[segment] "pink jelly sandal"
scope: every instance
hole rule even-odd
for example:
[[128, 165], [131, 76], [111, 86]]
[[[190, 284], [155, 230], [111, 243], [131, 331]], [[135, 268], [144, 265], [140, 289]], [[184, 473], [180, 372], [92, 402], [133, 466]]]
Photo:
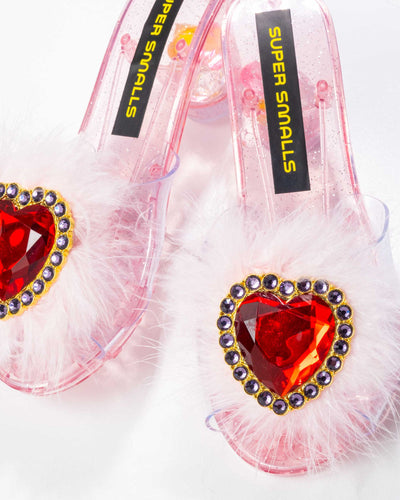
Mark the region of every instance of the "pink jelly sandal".
[[[377, 200], [362, 197], [359, 193], [349, 142], [339, 59], [332, 22], [324, 6], [318, 0], [238, 0], [228, 3], [222, 30], [222, 43], [241, 208], [226, 209], [226, 186], [213, 186], [214, 205], [211, 198], [200, 206], [211, 215], [202, 222], [203, 244], [194, 237], [184, 240], [185, 253], [171, 271], [176, 277], [181, 269], [191, 269], [195, 283], [186, 274], [174, 289], [192, 290], [194, 302], [187, 305], [191, 325], [196, 325], [203, 379], [213, 406], [207, 423], [222, 432], [231, 447], [247, 462], [266, 472], [292, 474], [320, 469], [353, 452], [368, 451], [394, 415], [394, 397], [399, 361], [399, 317], [396, 280], [387, 237], [388, 209]], [[181, 302], [191, 300], [181, 293]]]
[[397, 302], [387, 301], [396, 289], [392, 262], [386, 236], [389, 213], [383, 203], [360, 197], [349, 142], [339, 58], [332, 21], [325, 7], [317, 0], [237, 1], [229, 6], [223, 33], [223, 46], [239, 188], [244, 210], [244, 225], [249, 244], [237, 269], [230, 268], [230, 276], [225, 283], [228, 293], [222, 301], [218, 325], [222, 350], [219, 355], [229, 366], [223, 367], [232, 380], [224, 380], [212, 394], [213, 407], [219, 428], [235, 451], [248, 462], [268, 472], [297, 473], [320, 468], [351, 452], [368, 448], [393, 407], [399, 341]]
[[[220, 0], [206, 1], [158, 0], [153, 3], [129, 1], [117, 24], [106, 53], [78, 138], [75, 143], [56, 147], [34, 145], [31, 156], [15, 154], [2, 164], [2, 178], [8, 182], [0, 185], [1, 249], [0, 317], [0, 378], [12, 388], [37, 394], [48, 394], [69, 388], [85, 379], [111, 358], [115, 357], [136, 327], [148, 302], [162, 246], [165, 216], [171, 182], [178, 165], [177, 153], [188, 108], [190, 85], [195, 69], [217, 75], [222, 72], [221, 57], [216, 54], [220, 38], [214, 31], [204, 46], [205, 38], [212, 25]], [[223, 85], [216, 85], [211, 95], [199, 88], [192, 101], [200, 109], [223, 100]], [[203, 46], [202, 63], [197, 63]]]

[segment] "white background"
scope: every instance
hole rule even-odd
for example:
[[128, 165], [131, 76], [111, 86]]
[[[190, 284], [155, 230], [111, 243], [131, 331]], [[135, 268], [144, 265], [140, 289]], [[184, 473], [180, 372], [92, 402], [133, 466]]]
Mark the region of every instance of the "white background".
[[[400, 442], [386, 448], [372, 460], [361, 458], [332, 472], [296, 478], [273, 477], [256, 471], [238, 458], [219, 434], [209, 431], [204, 424], [207, 408], [195, 367], [188, 363], [184, 370], [173, 361], [180, 342], [170, 342], [168, 327], [161, 324], [155, 304], [119, 358], [111, 362], [85, 383], [63, 394], [48, 398], [36, 398], [16, 392], [4, 385], [0, 385], [0, 499], [161, 499], [165, 500], [252, 499], [337, 499], [400, 498]], [[71, 137], [78, 129], [112, 30], [123, 4], [116, 0], [48, 0], [8, 2], [2, 1], [0, 15], [0, 134], [28, 123], [34, 133], [45, 135], [59, 128]], [[398, 159], [400, 138], [399, 113], [399, 42], [400, 0], [326, 0], [335, 22], [342, 62], [351, 136], [361, 190], [384, 200], [391, 207], [394, 257], [400, 263], [400, 241], [397, 235], [400, 224]], [[200, 168], [211, 174], [218, 174], [218, 157], [229, 145], [227, 122], [205, 126], [188, 121], [181, 149], [182, 166], [172, 196], [170, 218], [174, 218], [174, 199], [183, 193], [191, 176], [197, 176]], [[220, 140], [219, 150], [210, 159], [207, 136], [217, 133]], [[161, 296], [156, 282], [155, 299]]]

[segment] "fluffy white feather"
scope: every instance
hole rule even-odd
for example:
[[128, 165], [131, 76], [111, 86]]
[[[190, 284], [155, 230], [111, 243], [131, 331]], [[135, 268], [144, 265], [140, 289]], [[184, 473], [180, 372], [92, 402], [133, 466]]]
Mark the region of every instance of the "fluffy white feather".
[[[226, 191], [226, 181], [212, 185], [196, 203], [186, 208], [185, 213], [197, 214], [175, 237], [178, 250], [172, 257], [170, 268], [164, 279], [171, 333], [179, 337], [182, 351], [197, 350], [203, 383], [220, 429], [234, 449], [248, 462], [264, 470], [294, 472], [317, 470], [355, 452], [372, 452], [384, 434], [390, 435], [388, 423], [395, 417], [395, 392], [400, 363], [399, 292], [386, 239], [378, 245], [372, 244], [368, 228], [360, 225], [358, 217], [349, 217], [348, 207], [338, 208], [329, 219], [305, 205], [294, 214], [272, 227], [254, 222], [253, 227], [239, 209], [228, 207], [230, 199]], [[219, 304], [234, 283], [242, 281], [249, 273], [273, 272], [288, 280], [301, 277], [324, 278], [344, 290], [348, 301], [355, 312], [355, 333], [350, 354], [346, 359], [343, 369], [317, 400], [309, 402], [304, 408], [280, 417], [259, 406], [255, 399], [245, 394], [241, 384], [234, 380], [230, 368], [225, 364], [223, 352], [219, 345], [216, 323], [219, 313]], [[188, 335], [188, 317], [191, 327]]]
[[[81, 136], [69, 143], [52, 136], [38, 141], [20, 138], [15, 145], [3, 136], [0, 151], [1, 182], [17, 182], [28, 190], [38, 186], [59, 191], [71, 208], [75, 222], [74, 243], [68, 259], [57, 280], [47, 294], [23, 314], [0, 323], [0, 377], [10, 385], [25, 390], [40, 393], [48, 393], [63, 389], [85, 378], [109, 357], [116, 354], [133, 329], [145, 306], [153, 271], [159, 252], [157, 239], [163, 226], [149, 216], [148, 189], [130, 184], [120, 175], [122, 158], [118, 159], [109, 154], [94, 152]], [[156, 247], [147, 262], [148, 247]], [[146, 265], [148, 272], [142, 273]]]

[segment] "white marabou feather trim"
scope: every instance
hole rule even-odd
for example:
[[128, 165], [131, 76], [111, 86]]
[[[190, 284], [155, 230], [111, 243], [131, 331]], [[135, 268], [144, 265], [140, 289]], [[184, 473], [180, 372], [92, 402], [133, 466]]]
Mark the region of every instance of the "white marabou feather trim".
[[[400, 361], [399, 291], [387, 243], [373, 244], [368, 231], [354, 215], [349, 217], [348, 208], [336, 209], [329, 219], [305, 205], [273, 227], [256, 223], [251, 227], [239, 208], [228, 208], [226, 183], [222, 181], [213, 185], [195, 205], [186, 209], [185, 213], [197, 214], [181, 232], [175, 234], [178, 250], [172, 257], [168, 274], [164, 277], [171, 334], [180, 338], [179, 345], [183, 352], [198, 350], [202, 381], [220, 428], [236, 451], [249, 462], [265, 470], [273, 463], [284, 468], [294, 464], [293, 471], [315, 470], [353, 452], [371, 452], [379, 441], [377, 427], [384, 419], [387, 424], [396, 415], [395, 398]], [[225, 364], [223, 351], [219, 345], [216, 323], [219, 313], [219, 305], [233, 284], [241, 281], [249, 274], [275, 272], [283, 278], [295, 280], [301, 277], [324, 278], [343, 290], [354, 312], [355, 333], [350, 353], [346, 359], [342, 370], [317, 400], [311, 401], [303, 408], [280, 417], [259, 406], [255, 399], [245, 394], [242, 385], [233, 379], [231, 369]], [[382, 424], [380, 431], [390, 434], [389, 427]], [[189, 314], [190, 335], [186, 334]]]
[[[30, 391], [49, 392], [68, 387], [79, 372], [81, 380], [102, 363], [106, 353], [99, 353], [99, 346], [106, 347], [121, 329], [130, 327], [142, 312], [147, 292], [140, 278], [143, 268], [151, 221], [141, 225], [142, 216], [148, 209], [136, 195], [139, 188], [129, 184], [127, 180], [118, 175], [119, 169], [116, 159], [110, 154], [94, 152], [81, 136], [67, 143], [55, 137], [38, 140], [20, 139], [17, 146], [3, 138], [0, 150], [1, 182], [16, 182], [29, 189], [39, 186], [58, 191], [70, 205], [75, 223], [74, 242], [67, 261], [58, 278], [47, 294], [23, 314], [0, 323], [0, 375], [10, 385]], [[88, 365], [97, 357], [93, 366]]]

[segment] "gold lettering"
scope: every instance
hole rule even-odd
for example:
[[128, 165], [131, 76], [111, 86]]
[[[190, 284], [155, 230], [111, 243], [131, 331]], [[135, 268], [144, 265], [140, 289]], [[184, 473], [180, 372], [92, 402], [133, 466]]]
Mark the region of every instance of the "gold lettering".
[[281, 37], [281, 30], [278, 26], [273, 29], [271, 27], [269, 30], [269, 34], [270, 38], [274, 38]]
[[155, 50], [156, 46], [156, 41], [152, 40], [154, 41], [148, 41], [146, 44], [145, 51], [148, 52], [153, 52]]
[[277, 63], [273, 63], [273, 72], [276, 73], [285, 73], [285, 63], [283, 62], [275, 62]]
[[[278, 114], [279, 125], [283, 166], [285, 173], [289, 173], [296, 172], [296, 162], [290, 159], [295, 153], [293, 149], [294, 144], [293, 135], [293, 130], [290, 125], [291, 123], [291, 118], [290, 114], [291, 108], [289, 104], [289, 93], [285, 90], [276, 93], [276, 99]], [[285, 57], [283, 49], [281, 28], [277, 26], [269, 29], [271, 54], [276, 59], [272, 64], [272, 68], [274, 75], [274, 83], [276, 87], [283, 86], [287, 84]]]
[[275, 57], [276, 61], [283, 61], [284, 57], [284, 55], [283, 50], [276, 50], [271, 52]]
[[281, 118], [282, 118], [289, 114], [290, 109], [288, 104], [281, 104], [277, 107], [281, 110], [279, 111], [278, 112], [278, 117]]
[[292, 129], [289, 127], [285, 126], [281, 126], [280, 128], [281, 134], [281, 139], [285, 140], [286, 139], [290, 139], [292, 136]]
[[277, 50], [282, 50], [282, 45], [278, 45], [278, 42], [281, 42], [281, 38], [274, 38], [273, 40], [272, 38], [270, 45], [272, 49]]
[[276, 95], [277, 103], [279, 104], [283, 104], [284, 102], [288, 102], [288, 93], [285, 91], [281, 91], [283, 92], [277, 92]]
[[154, 24], [153, 27], [153, 31], [151, 33], [152, 36], [157, 36], [161, 33], [163, 26], [163, 25], [158, 24]]
[[288, 125], [291, 123], [291, 119], [290, 115], [286, 114], [288, 115], [283, 114], [283, 116], [280, 116], [280, 120], [279, 123], [281, 126]]
[[285, 151], [286, 149], [286, 145], [291, 145], [293, 144], [293, 140], [282, 140], [281, 143], [282, 150]]
[[288, 162], [285, 161], [284, 164], [284, 169], [286, 173], [296, 172], [296, 163], [292, 160]]
[[149, 67], [149, 66], [148, 62], [152, 59], [152, 54], [150, 53], [145, 52], [140, 62], [140, 66], [144, 66], [139, 68], [138, 72], [144, 73], [148, 71]]
[[167, 18], [167, 16], [162, 14], [158, 14], [156, 19], [155, 22], [157, 24], [164, 24]]
[[129, 102], [129, 106], [131, 106], [134, 100], [135, 101], [139, 101], [140, 99], [140, 98], [135, 96], [131, 96]]
[[126, 117], [129, 118], [134, 117], [136, 114], [136, 110], [137, 110], [136, 106], [132, 106], [134, 107], [129, 106], [126, 112]]
[[286, 79], [286, 74], [284, 73], [282, 74], [275, 74], [274, 76], [277, 81], [275, 82], [275, 86], [287, 85], [286, 84], [287, 80]]
[[135, 92], [137, 91], [141, 91], [143, 90], [142, 87], [133, 87], [131, 94], [131, 96], [130, 100], [129, 105], [131, 105], [133, 100], [140, 100], [140, 97], [135, 96]]
[[[129, 104], [125, 113], [127, 118], [134, 118], [137, 112], [137, 107], [133, 104], [138, 101], [140, 101], [140, 94], [143, 90], [143, 86], [146, 81], [146, 73], [149, 69], [149, 63], [152, 61], [153, 53], [156, 49], [157, 45], [157, 40], [148, 40], [145, 47], [145, 51], [140, 61], [138, 72], [137, 71], [136, 81], [132, 89], [131, 95], [129, 99]], [[162, 13], [158, 14], [152, 27], [152, 31], [149, 36], [159, 36], [162, 32], [165, 23], [168, 17], [167, 15], [171, 10], [175, 0], [164, 0], [162, 7]]]
[[138, 73], [137, 75], [137, 79], [135, 83], [135, 87], [137, 85], [143, 85], [146, 79], [146, 76], [142, 73]]
[[163, 12], [164, 14], [168, 14], [172, 7], [172, 5], [170, 4], [165, 4], [164, 2], [163, 7]]
[[283, 154], [282, 152], [284, 163], [287, 159], [287, 156], [293, 155], [294, 153], [294, 151], [283, 151]]

